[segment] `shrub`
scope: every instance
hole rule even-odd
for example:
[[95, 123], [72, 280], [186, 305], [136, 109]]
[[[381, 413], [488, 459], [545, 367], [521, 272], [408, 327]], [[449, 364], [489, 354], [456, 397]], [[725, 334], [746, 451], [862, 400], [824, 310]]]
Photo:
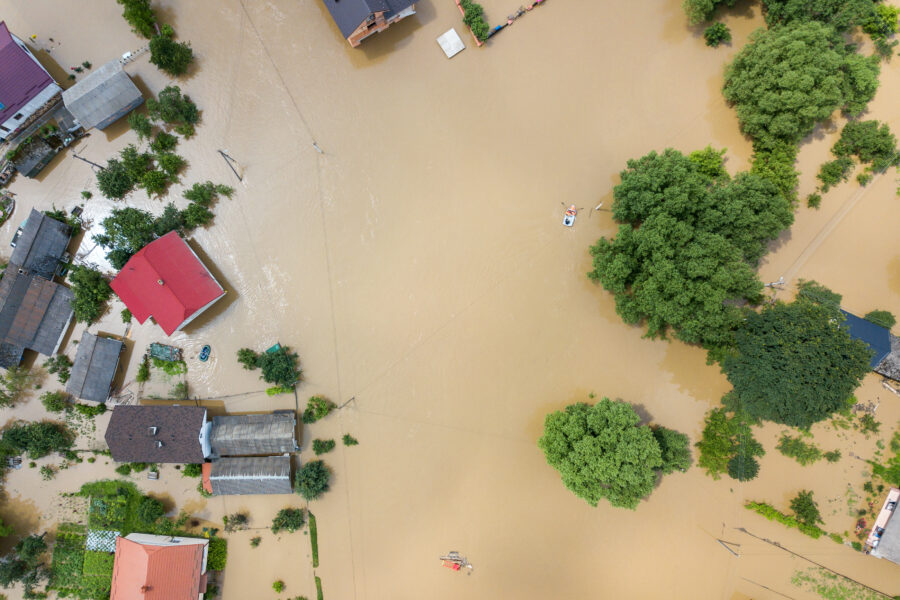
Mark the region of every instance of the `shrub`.
[[839, 461], [842, 455], [840, 450], [832, 450], [834, 451], [825, 452], [823, 455], [826, 460], [831, 463], [834, 463]]
[[179, 86], [167, 86], [158, 95], [157, 99], [150, 98], [146, 101], [150, 118], [170, 124], [180, 123], [194, 125], [199, 121], [199, 110], [192, 100], [186, 95], [182, 95]]
[[306, 408], [301, 415], [301, 421], [306, 424], [311, 424], [327, 416], [336, 406], [334, 403], [321, 396], [312, 396], [309, 400]]
[[169, 152], [174, 149], [178, 141], [177, 137], [164, 131], [159, 131], [154, 140], [150, 145], [150, 149], [155, 153]]
[[286, 508], [279, 511], [273, 520], [271, 528], [272, 533], [276, 534], [282, 531], [286, 531], [292, 533], [300, 529], [305, 523], [304, 513], [303, 509]]
[[841, 544], [844, 542], [843, 538], [840, 534], [834, 533], [829, 533], [829, 538], [836, 543]]
[[204, 489], [203, 484], [201, 481], [200, 483], [198, 483], [196, 488], [200, 495], [204, 498], [208, 498], [212, 497], [213, 494]]
[[258, 355], [257, 360], [257, 366], [262, 370], [262, 378], [265, 382], [274, 384], [283, 387], [293, 387], [299, 379], [300, 371], [297, 366], [297, 354], [289, 352], [288, 347], [281, 347], [279, 350], [271, 352], [264, 352]]
[[169, 393], [169, 397], [174, 400], [183, 400], [188, 398], [189, 389], [188, 388], [188, 384], [186, 381], [182, 381], [175, 384], [171, 389]]
[[317, 456], [322, 454], [327, 453], [334, 449], [336, 442], [332, 439], [326, 440], [318, 439], [314, 439], [312, 445], [314, 452]]
[[[743, 465], [730, 463], [739, 455], [745, 459], [764, 455], [764, 450], [753, 436], [748, 423], [742, 414], [730, 416], [723, 407], [711, 411], [707, 414], [701, 440], [696, 443], [700, 453], [697, 464], [716, 480], [724, 473], [728, 472], [730, 476], [745, 475]], [[749, 464], [747, 473], [754, 468]]]
[[273, 396], [286, 393], [291, 393], [294, 388], [277, 386], [273, 386], [266, 389], [267, 396]]
[[798, 521], [795, 517], [782, 513], [770, 505], [763, 503], [750, 501], [745, 504], [745, 508], [754, 511], [768, 519], [776, 521], [791, 528], [797, 528], [801, 533], [817, 539], [826, 532], [814, 524], [805, 524]]
[[723, 43], [730, 43], [732, 38], [730, 30], [724, 23], [716, 23], [704, 29], [704, 37], [706, 45], [712, 47], [717, 47]]
[[803, 490], [796, 495], [791, 501], [790, 506], [798, 522], [807, 525], [814, 526], [819, 523], [823, 523], [817, 503], [813, 499], [811, 490]]
[[803, 466], [813, 463], [823, 458], [823, 454], [821, 450], [813, 444], [804, 442], [801, 437], [793, 437], [783, 433], [776, 447], [783, 455], [793, 458]]
[[123, 163], [116, 159], [111, 159], [107, 162], [107, 166], [96, 173], [96, 177], [99, 190], [106, 198], [113, 200], [121, 199], [134, 189], [135, 182], [130, 176], [128, 171]]
[[199, 464], [185, 464], [182, 470], [182, 477], [201, 477], [202, 473], [202, 466]]
[[872, 310], [864, 316], [864, 319], [870, 322], [890, 330], [893, 328], [896, 323], [896, 319], [891, 312], [884, 310]]
[[276, 580], [272, 585], [272, 587], [277, 593], [281, 593], [284, 590], [285, 586], [284, 582], [280, 580]]
[[48, 412], [57, 413], [62, 412], [70, 408], [69, 397], [65, 392], [60, 391], [42, 393], [40, 400], [44, 407]]
[[862, 22], [862, 30], [871, 36], [874, 41], [883, 40], [897, 32], [898, 24], [898, 14], [900, 14], [900, 8], [889, 4], [877, 4], [874, 11], [871, 11], [868, 15]]
[[156, 17], [150, 5], [150, 0], [116, 0], [119, 4], [124, 6], [123, 16], [136, 34], [145, 38], [151, 38], [155, 33], [154, 25], [156, 22]]
[[56, 472], [54, 468], [50, 465], [43, 465], [40, 469], [41, 478], [46, 481], [51, 479], [55, 476]]
[[827, 192], [831, 187], [839, 183], [848, 179], [849, 173], [853, 166], [853, 162], [851, 158], [845, 156], [825, 163], [821, 166], [817, 177], [821, 182], [821, 188], [823, 192]]
[[852, 546], [854, 550], [861, 552], [863, 548], [861, 543], [858, 541], [854, 540], [852, 541], [851, 542], [851, 546]]
[[208, 551], [208, 560], [207, 565], [209, 569], [219, 571], [223, 570], [225, 568], [227, 560], [227, 540], [220, 538], [214, 537], [210, 539]]
[[259, 546], [261, 542], [262, 538], [258, 536], [256, 537], [251, 538], [250, 543], [251, 547], [255, 548]]
[[342, 439], [345, 446], [354, 446], [359, 444], [358, 440], [349, 434], [345, 434]]
[[807, 207], [812, 208], [818, 209], [820, 207], [822, 198], [820, 194], [816, 193], [812, 193], [807, 196], [806, 200], [807, 204]]
[[123, 463], [115, 468], [115, 472], [120, 474], [126, 476], [130, 475], [132, 471], [132, 467], [130, 463]]
[[70, 377], [70, 370], [73, 364], [66, 354], [57, 354], [44, 362], [43, 365], [50, 374], [57, 374], [58, 381], [62, 384], [66, 383]]
[[728, 461], [727, 470], [730, 477], [743, 482], [752, 480], [758, 475], [759, 469], [759, 465], [757, 461], [753, 456], [749, 456], [743, 453], [738, 453]]
[[463, 9], [464, 13], [463, 21], [471, 30], [473, 34], [479, 41], [484, 42], [490, 36], [490, 28], [485, 18], [483, 8], [481, 5], [471, 0], [460, 0], [460, 5]]
[[92, 198], [92, 194], [90, 191], [84, 190], [81, 192], [81, 196], [83, 200], [88, 200]]
[[152, 125], [148, 117], [143, 113], [136, 111], [132, 111], [127, 118], [127, 121], [131, 129], [137, 133], [139, 140], [149, 139], [152, 134]]
[[148, 198], [154, 195], [163, 195], [166, 191], [170, 182], [168, 174], [159, 170], [150, 170], [143, 173], [139, 181], [138, 185], [146, 191]]
[[203, 183], [195, 183], [190, 189], [185, 190], [183, 194], [184, 198], [192, 202], [208, 207], [218, 195], [223, 195], [230, 198], [234, 191], [230, 186], [219, 184], [215, 184], [209, 180]]
[[68, 277], [74, 297], [71, 302], [75, 319], [80, 322], [91, 324], [100, 318], [105, 311], [106, 303], [112, 294], [112, 290], [103, 274], [88, 267], [77, 265], [72, 265]]
[[295, 478], [295, 490], [304, 498], [309, 501], [319, 498], [324, 492], [328, 490], [331, 473], [322, 460], [315, 460], [306, 463], [297, 472]]
[[164, 515], [165, 512], [162, 503], [157, 499], [150, 497], [143, 497], [138, 505], [136, 513], [137, 516], [144, 524], [151, 525]]
[[136, 382], [142, 383], [148, 381], [150, 376], [150, 369], [148, 361], [145, 359], [140, 363], [136, 377]]
[[53, 452], [64, 452], [73, 446], [74, 435], [64, 424], [47, 421], [35, 422], [16, 421], [2, 432], [2, 442], [9, 448], [20, 452], [26, 452], [29, 458], [37, 459]]
[[187, 372], [187, 368], [186, 364], [183, 360], [167, 361], [153, 356], [152, 361], [154, 367], [161, 370], [170, 376], [174, 376], [181, 375]]
[[162, 70], [173, 76], [180, 76], [186, 73], [194, 58], [191, 46], [187, 43], [174, 41], [170, 35], [159, 35], [152, 38], [149, 45], [151, 54], [150, 62]]
[[244, 513], [232, 513], [234, 514], [224, 516], [223, 518], [224, 528], [226, 532], [232, 532], [247, 529], [249, 520], [248, 515]]
[[867, 413], [860, 417], [860, 422], [861, 430], [864, 434], [873, 433], [878, 433], [880, 428], [881, 423], [875, 420], [875, 418], [870, 414]]
[[250, 348], [242, 348], [238, 350], [237, 355], [238, 362], [242, 365], [244, 369], [253, 370], [257, 368], [258, 354]]

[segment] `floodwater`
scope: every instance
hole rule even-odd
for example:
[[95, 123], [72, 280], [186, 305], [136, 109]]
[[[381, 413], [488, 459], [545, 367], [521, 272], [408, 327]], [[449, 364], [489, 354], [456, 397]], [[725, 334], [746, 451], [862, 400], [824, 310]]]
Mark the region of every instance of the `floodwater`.
[[[452, 0], [424, 0], [414, 16], [354, 49], [348, 47], [317, 0], [187, 2], [153, 2], [162, 18], [196, 49], [197, 69], [178, 83], [204, 111], [196, 138], [178, 145], [189, 164], [183, 184], [210, 179], [236, 186], [235, 198], [218, 202], [214, 227], [193, 233], [192, 243], [230, 293], [187, 331], [172, 337], [187, 353], [191, 394], [234, 413], [295, 407], [294, 396], [267, 397], [256, 374], [242, 370], [234, 358], [237, 348], [287, 344], [299, 352], [304, 372], [299, 401], [321, 393], [346, 407], [303, 431], [303, 460], [311, 459], [310, 440], [352, 434], [361, 444], [324, 457], [334, 472], [332, 491], [310, 506], [317, 516], [324, 597], [334, 600], [549, 598], [813, 598], [790, 584], [790, 575], [811, 565], [738, 530], [739, 526], [891, 594], [898, 593], [898, 567], [825, 540], [812, 540], [742, 509], [744, 499], [765, 500], [784, 509], [799, 488], [815, 489], [831, 531], [850, 529], [845, 486], [862, 487], [864, 464], [848, 454], [871, 455], [875, 441], [814, 429], [821, 447], [843, 449], [843, 461], [802, 468], [773, 449], [781, 429], [769, 426], [758, 435], [768, 450], [757, 481], [710, 480], [698, 469], [668, 476], [636, 511], [590, 507], [565, 489], [536, 446], [545, 413], [594, 394], [632, 401], [648, 418], [698, 438], [704, 416], [729, 386], [696, 348], [645, 339], [616, 316], [612, 297], [587, 280], [589, 244], [617, 230], [605, 208], [624, 162], [654, 149], [725, 147], [731, 172], [747, 167], [751, 148], [720, 93], [723, 66], [762, 19], [755, 3], [727, 15], [736, 46], [709, 50], [697, 30], [687, 28], [678, 0], [646, 2], [546, 2], [480, 50], [471, 43]], [[814, 278], [844, 294], [846, 306], [860, 314], [877, 307], [900, 312], [900, 256], [893, 240], [894, 182], [888, 173], [861, 190], [853, 181], [826, 193], [820, 211], [799, 207], [795, 225], [760, 266], [763, 280], [789, 279], [785, 298], [799, 278]], [[35, 33], [63, 72], [84, 60], [100, 64], [140, 45], [109, 0], [2, 2], [3, 18], [22, 37]], [[234, 533], [222, 588], [226, 600], [269, 597], [272, 580], [283, 579], [287, 596], [315, 594], [307, 535]], [[20, 513], [22, 523], [48, 529], [66, 509], [52, 493], [113, 472], [100, 460], [64, 471], [48, 484], [28, 467], [8, 475], [3, 515]], [[265, 528], [279, 508], [301, 504], [299, 497], [199, 498], [191, 482], [166, 466], [158, 483], [135, 477], [142, 487], [213, 523], [237, 509], [250, 511], [252, 528]], [[19, 209], [0, 234], [7, 241], [28, 207], [74, 206], [82, 189], [96, 190], [90, 166], [65, 153], [39, 181], [16, 180]], [[813, 190], [815, 172], [840, 128], [818, 130], [801, 150], [801, 197]], [[885, 66], [871, 114], [900, 129], [896, 61]], [[121, 123], [80, 143], [79, 155], [102, 163], [135, 137]], [[861, 401], [882, 401], [878, 413], [885, 440], [900, 417], [899, 402], [870, 375], [858, 394]], [[135, 389], [136, 356], [163, 332], [150, 324], [130, 329], [131, 361], [122, 381]], [[127, 68], [144, 92], [157, 92], [170, 81], [142, 57]], [[448, 62], [433, 40], [454, 26], [469, 48]], [[469, 577], [440, 568], [438, 557], [452, 549], [465, 554], [476, 568]], [[95, 196], [84, 210], [97, 223], [113, 205]], [[125, 334], [115, 302], [99, 330]], [[573, 230], [561, 227], [564, 204], [583, 209]], [[126, 203], [159, 212], [163, 204], [137, 192]], [[516, 7], [486, 0], [485, 11], [493, 22]], [[1, 412], [0, 419], [42, 411], [34, 398], [23, 407]], [[218, 151], [234, 156], [245, 179], [237, 183]], [[87, 237], [80, 250], [85, 260], [102, 264], [102, 257]], [[214, 349], [208, 363], [193, 358], [207, 342]], [[734, 558], [716, 539], [742, 545]], [[252, 535], [264, 536], [259, 549], [248, 546]]]

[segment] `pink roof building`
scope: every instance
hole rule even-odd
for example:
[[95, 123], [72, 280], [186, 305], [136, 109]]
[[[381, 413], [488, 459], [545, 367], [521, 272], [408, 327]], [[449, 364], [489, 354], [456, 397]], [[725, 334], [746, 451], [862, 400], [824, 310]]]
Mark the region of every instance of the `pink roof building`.
[[4, 22], [0, 22], [0, 141], [13, 136], [29, 122], [31, 117], [46, 107], [62, 90], [21, 40], [10, 32]]

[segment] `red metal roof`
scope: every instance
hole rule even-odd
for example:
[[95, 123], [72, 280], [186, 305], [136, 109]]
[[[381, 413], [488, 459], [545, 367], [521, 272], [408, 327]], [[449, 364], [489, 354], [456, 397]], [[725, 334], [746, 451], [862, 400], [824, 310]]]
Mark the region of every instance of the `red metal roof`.
[[205, 578], [201, 572], [205, 544], [187, 544], [183, 546], [159, 546], [139, 543], [119, 536], [116, 540], [115, 560], [112, 579], [110, 600], [196, 600], [203, 591]]
[[151, 316], [169, 336], [209, 304], [224, 295], [224, 290], [177, 232], [170, 232], [147, 245], [131, 258], [111, 283], [111, 287], [141, 324]]
[[3, 107], [0, 111], [0, 124], [13, 116], [24, 106], [50, 84], [54, 83], [53, 79], [14, 41], [5, 23], [0, 21], [0, 103]]
[[213, 491], [210, 479], [212, 464], [205, 461], [201, 466], [202, 484], [203, 489], [208, 493], [212, 495]]

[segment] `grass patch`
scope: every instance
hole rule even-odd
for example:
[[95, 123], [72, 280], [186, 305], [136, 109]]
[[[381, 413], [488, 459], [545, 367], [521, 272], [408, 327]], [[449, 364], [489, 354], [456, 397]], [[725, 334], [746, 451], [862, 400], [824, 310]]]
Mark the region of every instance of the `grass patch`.
[[316, 519], [313, 513], [308, 512], [308, 517], [312, 555], [312, 562], [313, 568], [317, 568], [319, 564], [317, 536], [317, 526]]
[[793, 585], [802, 589], [807, 590], [823, 598], [838, 600], [880, 600], [885, 597], [881, 594], [874, 592], [851, 580], [818, 567], [812, 567], [803, 571], [799, 570], [794, 573], [791, 579]]
[[321, 579], [319, 576], [315, 576], [315, 580], [317, 592], [317, 600], [323, 600], [323, 595]]
[[186, 363], [182, 360], [178, 361], [166, 361], [153, 356], [152, 361], [154, 367], [161, 370], [170, 376], [185, 374], [187, 371]]

